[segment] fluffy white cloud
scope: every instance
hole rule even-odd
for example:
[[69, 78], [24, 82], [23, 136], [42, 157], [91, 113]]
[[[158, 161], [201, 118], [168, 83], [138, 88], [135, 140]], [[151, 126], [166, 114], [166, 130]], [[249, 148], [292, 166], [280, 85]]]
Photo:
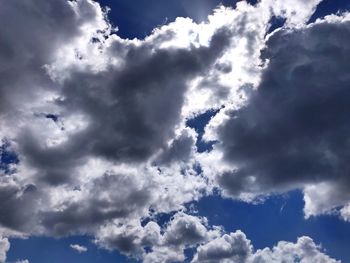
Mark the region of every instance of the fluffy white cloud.
[[198, 262], [209, 263], [227, 263], [231, 262], [244, 263], [278, 263], [282, 262], [291, 263], [305, 263], [309, 262], [322, 263], [335, 263], [340, 262], [323, 253], [321, 247], [316, 245], [312, 239], [305, 236], [298, 238], [297, 243], [282, 241], [272, 248], [265, 248], [261, 250], [254, 251], [250, 242], [241, 231], [237, 231], [237, 232], [229, 234], [213, 240], [206, 244], [199, 247], [197, 253], [192, 261], [194, 263]]
[[223, 236], [213, 240], [206, 244], [201, 246], [197, 249], [197, 253], [192, 261], [193, 263], [198, 262], [208, 263], [215, 262], [220, 262], [224, 263], [233, 262], [242, 263], [247, 262], [252, 252], [252, 247], [249, 240], [248, 240], [243, 232], [237, 231], [238, 232], [223, 235]]
[[258, 250], [252, 257], [252, 263], [265, 263], [269, 262], [273, 263], [282, 262], [294, 263], [298, 262], [303, 263], [311, 262], [320, 263], [335, 263], [340, 262], [330, 257], [322, 252], [322, 248], [316, 245], [313, 240], [309, 237], [304, 236], [297, 239], [297, 243], [292, 243], [283, 241], [279, 242], [276, 246], [271, 249], [266, 248], [262, 250]]
[[[95, 243], [102, 247], [106, 248], [110, 250], [116, 249], [127, 255], [141, 259], [145, 262], [166, 262], [183, 261], [185, 258], [184, 249], [190, 247], [195, 247], [210, 240], [219, 236], [221, 232], [220, 228], [208, 229], [206, 218], [201, 218], [187, 214], [183, 212], [177, 212], [165, 226], [161, 227], [155, 221], [151, 221], [142, 226], [139, 221], [135, 220], [121, 223], [116, 221], [112, 224], [107, 225], [99, 229]], [[146, 250], [147, 247], [152, 248], [150, 252]]]
[[79, 253], [83, 253], [88, 251], [88, 249], [84, 246], [77, 244], [70, 244], [70, 248], [71, 248]]

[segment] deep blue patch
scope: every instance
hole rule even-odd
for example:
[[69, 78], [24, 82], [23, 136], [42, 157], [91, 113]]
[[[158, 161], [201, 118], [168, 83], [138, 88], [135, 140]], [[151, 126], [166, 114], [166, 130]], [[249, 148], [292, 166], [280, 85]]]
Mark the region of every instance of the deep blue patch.
[[[164, 227], [171, 219], [176, 213], [177, 212], [173, 212], [169, 213], [163, 213], [155, 214], [154, 216], [145, 218], [141, 221], [141, 225], [144, 227], [148, 223], [151, 221], [155, 221], [160, 227]], [[151, 212], [152, 214], [152, 211]]]
[[285, 24], [286, 20], [287, 19], [283, 17], [273, 16], [272, 17], [269, 22], [270, 23], [270, 27], [267, 33], [268, 34], [279, 28], [280, 28]]
[[317, 6], [316, 10], [309, 20], [308, 23], [310, 23], [315, 22], [317, 18], [322, 18], [327, 15], [334, 14], [336, 14], [339, 10], [340, 12], [345, 11], [349, 11], [350, 9], [350, 1], [346, 0], [324, 0]]
[[183, 262], [191, 262], [191, 259], [192, 261], [194, 255], [196, 252], [196, 248], [194, 247], [189, 247], [191, 248], [186, 248], [184, 252], [185, 256], [185, 261]]
[[10, 173], [14, 172], [11, 168], [12, 163], [13, 164], [17, 164], [19, 163], [19, 159], [17, 155], [11, 148], [10, 142], [3, 140], [2, 143], [2, 145], [0, 145], [0, 173], [1, 175], [1, 171], [6, 174], [10, 174]]
[[59, 116], [55, 114], [47, 114], [44, 116], [48, 119], [51, 119], [52, 121], [57, 122], [59, 118]]
[[211, 151], [215, 142], [215, 141], [208, 142], [204, 141], [203, 140], [204, 130], [206, 125], [208, 124], [212, 117], [213, 117], [220, 111], [218, 110], [210, 110], [206, 112], [195, 117], [191, 119], [187, 120], [186, 125], [188, 127], [195, 129], [198, 135], [196, 143], [197, 151], [200, 152]]
[[[11, 246], [7, 256], [7, 262], [14, 262], [21, 259], [27, 259], [32, 263], [60, 263], [64, 262], [85, 263], [113, 263], [117, 262], [124, 263], [136, 263], [137, 261], [128, 258], [114, 251], [112, 252], [99, 248], [91, 242], [91, 238], [82, 236], [73, 237], [58, 239], [39, 237], [32, 237], [28, 239], [10, 239]], [[71, 248], [70, 249], [70, 244], [77, 244], [82, 245], [88, 248], [88, 252], [80, 254]]]

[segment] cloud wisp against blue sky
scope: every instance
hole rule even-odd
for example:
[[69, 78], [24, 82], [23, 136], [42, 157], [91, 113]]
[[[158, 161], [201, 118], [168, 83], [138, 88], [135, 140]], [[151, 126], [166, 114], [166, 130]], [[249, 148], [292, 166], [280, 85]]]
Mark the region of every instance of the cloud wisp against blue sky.
[[133, 262], [156, 263], [186, 262], [199, 263], [294, 263], [299, 262], [332, 263], [349, 261], [350, 225], [349, 134], [350, 34], [350, 4], [344, 0], [279, 0], [237, 1], [195, 0], [187, 1], [27, 0], [13, 0], [0, 2], [0, 262], [8, 263], [75, 262]]

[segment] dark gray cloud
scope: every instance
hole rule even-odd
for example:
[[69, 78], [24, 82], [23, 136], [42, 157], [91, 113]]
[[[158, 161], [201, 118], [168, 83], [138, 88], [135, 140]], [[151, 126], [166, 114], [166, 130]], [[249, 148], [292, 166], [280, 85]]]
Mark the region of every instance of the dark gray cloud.
[[[2, 112], [7, 130], [0, 135], [11, 136], [21, 167], [20, 173], [2, 178], [0, 195], [1, 205], [0, 224], [7, 228], [28, 233], [44, 233], [56, 236], [63, 236], [75, 233], [92, 233], [99, 225], [115, 219], [122, 219], [134, 216], [138, 218], [146, 214], [153, 200], [155, 187], [151, 177], [146, 184], [140, 176], [105, 171], [85, 179], [81, 168], [92, 158], [109, 160], [110, 164], [128, 162], [138, 165], [160, 150], [167, 148], [167, 142], [173, 138], [175, 126], [180, 123], [180, 116], [188, 81], [196, 76], [205, 74], [226, 49], [230, 40], [231, 32], [226, 26], [214, 33], [208, 46], [159, 49], [160, 38], [148, 42], [128, 43], [118, 39], [111, 40], [112, 44], [104, 50], [109, 55], [123, 60], [122, 65], [107, 64], [104, 70], [93, 71], [74, 63], [84, 58], [72, 58], [67, 75], [62, 82], [53, 80], [44, 65], [57, 66], [57, 53], [64, 44], [73, 44], [73, 40], [85, 35], [82, 25], [92, 27], [92, 31], [101, 30], [100, 25], [94, 25], [94, 21], [101, 22], [101, 11], [98, 6], [87, 0], [70, 2], [61, 0], [51, 4], [45, 1], [23, 3], [18, 1], [4, 4], [1, 28], [1, 55], [4, 59], [1, 63], [1, 91], [7, 104]], [[66, 133], [62, 143], [47, 145], [52, 132], [62, 136], [71, 117], [70, 126], [78, 113], [86, 119], [87, 127], [78, 132]], [[186, 140], [178, 146], [176, 139], [163, 162], [178, 161], [184, 151], [190, 154], [190, 149], [179, 149], [193, 144], [192, 138], [181, 138]], [[54, 91], [56, 100], [45, 102], [45, 91]], [[61, 200], [56, 197], [62, 193], [73, 197]], [[19, 107], [12, 117], [10, 103]], [[60, 124], [54, 121], [46, 116], [59, 116]], [[165, 31], [166, 39], [173, 37], [173, 32]], [[4, 28], [5, 19], [11, 22], [9, 27]], [[16, 123], [16, 118], [22, 121], [19, 129]], [[28, 28], [33, 28], [30, 36]], [[46, 129], [52, 124], [56, 127]], [[18, 14], [19, 20], [13, 20]]]
[[263, 52], [263, 58], [270, 60], [268, 66], [263, 73], [261, 82], [256, 91], [252, 93], [247, 105], [240, 109], [228, 112], [229, 120], [219, 128], [219, 138], [221, 142], [219, 148], [223, 150], [225, 160], [236, 167], [234, 171], [225, 173], [218, 177], [218, 182], [228, 194], [235, 195], [241, 192], [266, 192], [294, 188], [309, 183], [328, 181], [336, 182], [348, 189], [350, 185], [348, 174], [350, 168], [348, 162], [350, 156], [349, 147], [350, 126], [348, 121], [350, 110], [349, 102], [350, 94], [350, 76], [349, 71], [350, 47], [350, 21], [341, 22], [322, 22], [303, 29], [281, 30], [274, 34], [267, 42], [267, 47]]
[[[13, 1], [5, 1], [1, 4], [0, 19], [0, 114], [5, 114], [13, 110], [19, 110], [17, 104], [26, 99], [32, 99], [36, 97], [38, 90], [52, 88], [53, 84], [49, 77], [45, 72], [44, 65], [53, 62], [56, 50], [63, 43], [67, 43], [81, 34], [80, 30], [80, 26], [95, 16], [95, 9], [91, 3], [86, 1], [71, 2], [63, 0], [53, 1], [48, 1], [42, 0], [36, 1], [32, 0], [26, 1], [15, 0]], [[72, 6], [77, 4], [82, 12], [76, 14]]]
[[88, 153], [117, 161], [144, 161], [161, 148], [165, 147], [165, 143], [174, 136], [174, 126], [179, 123], [180, 115], [188, 80], [198, 75], [205, 73], [225, 49], [229, 43], [230, 31], [224, 28], [214, 34], [209, 47], [204, 47], [185, 49], [178, 48], [170, 49], [155, 49], [153, 45], [130, 46], [125, 57], [124, 66], [120, 68], [111, 68], [107, 71], [96, 75], [76, 72], [65, 84], [64, 94], [65, 100], [61, 103], [70, 110], [78, 109], [83, 111], [89, 118], [91, 122], [85, 131], [76, 135], [72, 141], [76, 148], [83, 149]]
[[1, 226], [5, 227], [12, 230], [19, 231], [27, 231], [32, 228], [33, 232], [36, 225], [36, 218], [35, 216], [37, 212], [36, 206], [38, 205], [40, 199], [40, 195], [37, 190], [35, 186], [31, 185], [20, 187], [13, 181], [3, 177], [1, 177], [0, 186], [0, 222]]
[[71, 70], [69, 78], [63, 83], [61, 97], [56, 104], [65, 116], [80, 113], [88, 120], [87, 128], [71, 136], [66, 142], [54, 147], [47, 148], [40, 138], [29, 130], [23, 130], [18, 139], [20, 143], [20, 153], [27, 157], [26, 162], [40, 170], [38, 177], [51, 184], [68, 183], [72, 177], [76, 166], [86, 161], [87, 156], [101, 157], [111, 161], [120, 162], [131, 162], [135, 163], [145, 161], [162, 148], [166, 148], [166, 144], [174, 135], [174, 130], [179, 121], [185, 93], [188, 87], [187, 82], [196, 76], [205, 74], [229, 44], [231, 33], [229, 29], [223, 27], [214, 34], [208, 47], [200, 47], [160, 49], [151, 43], [147, 43], [137, 46], [132, 44], [124, 46], [125, 57], [122, 67], [109, 66], [106, 70], [96, 73], [77, 68]]
[[[103, 20], [102, 13], [97, 4], [88, 0], [70, 1], [63, 0], [53, 1], [15, 1], [6, 1], [1, 4], [0, 17], [0, 121], [3, 128], [0, 136], [8, 137], [15, 140], [18, 146], [19, 156], [35, 166], [39, 169], [38, 178], [46, 178], [50, 183], [55, 184], [67, 180], [67, 174], [71, 173], [71, 168], [76, 162], [76, 158], [73, 153], [70, 160], [66, 159], [61, 149], [53, 153], [53, 149], [45, 151], [45, 140], [34, 131], [30, 129], [35, 121], [33, 118], [39, 118], [36, 111], [40, 111], [45, 105], [49, 111], [51, 107], [47, 107], [51, 95], [59, 91], [59, 84], [52, 81], [45, 66], [55, 62], [59, 49], [87, 33], [81, 27], [97, 24]], [[21, 132], [17, 134], [19, 125]], [[53, 115], [52, 111], [47, 113]], [[101, 29], [96, 26], [96, 30]]]
[[156, 164], [157, 165], [170, 165], [168, 164], [175, 162], [173, 163], [185, 162], [189, 161], [192, 153], [193, 153], [193, 149], [195, 146], [195, 140], [188, 132], [184, 132], [171, 143], [172, 144], [165, 149], [164, 150], [157, 159]]

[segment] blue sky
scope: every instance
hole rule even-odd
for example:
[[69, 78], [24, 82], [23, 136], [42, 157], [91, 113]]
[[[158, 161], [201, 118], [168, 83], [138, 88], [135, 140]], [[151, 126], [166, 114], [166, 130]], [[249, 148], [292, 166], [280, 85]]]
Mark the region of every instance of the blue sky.
[[[7, 191], [0, 189], [6, 198], [0, 206], [3, 206], [10, 219], [7, 216], [0, 217], [0, 224], [4, 228], [27, 233], [26, 221], [30, 222], [30, 226], [42, 227], [36, 232], [30, 233], [28, 238], [15, 237], [15, 235], [7, 235], [11, 246], [7, 253], [6, 263], [16, 263], [19, 260], [27, 259], [30, 263], [58, 263], [58, 262], [104, 263], [121, 262], [143, 262], [124, 255], [118, 251], [118, 248], [124, 249], [118, 242], [102, 235], [99, 227], [107, 227], [111, 218], [105, 219], [104, 216], [108, 217], [110, 209], [115, 218], [125, 218], [127, 222], [130, 215], [130, 223], [135, 218], [131, 216], [134, 212], [143, 220], [143, 228], [150, 221], [156, 222], [162, 230], [161, 233], [166, 238], [167, 227], [170, 229], [171, 223], [179, 212], [179, 207], [184, 208], [187, 214], [199, 219], [204, 217], [208, 220], [206, 227], [209, 233], [213, 226], [222, 226], [226, 233], [231, 233], [241, 229], [254, 246], [254, 250], [274, 247], [281, 240], [295, 243], [298, 237], [309, 236], [316, 244], [321, 244], [322, 249], [319, 250], [331, 257], [346, 263], [350, 262], [349, 244], [350, 244], [350, 223], [340, 216], [343, 207], [346, 207], [346, 194], [337, 196], [330, 194], [331, 204], [323, 210], [322, 204], [313, 210], [304, 201], [306, 197], [316, 193], [312, 192], [312, 186], [329, 181], [320, 173], [310, 179], [306, 174], [304, 179], [304, 160], [293, 162], [295, 167], [290, 168], [291, 172], [296, 170], [301, 174], [290, 178], [287, 176], [274, 176], [273, 174], [280, 167], [274, 166], [270, 159], [255, 158], [259, 151], [251, 142], [242, 145], [246, 151], [241, 149], [239, 139], [243, 141], [249, 136], [256, 137], [256, 145], [265, 145], [265, 141], [271, 140], [271, 149], [278, 149], [280, 137], [272, 132], [270, 137], [270, 127], [274, 127], [284, 122], [274, 122], [275, 111], [271, 118], [266, 118], [266, 127], [262, 123], [261, 129], [264, 132], [256, 134], [249, 129], [249, 120], [243, 119], [254, 114], [253, 121], [259, 125], [259, 114], [255, 112], [271, 109], [268, 107], [248, 106], [237, 112], [231, 108], [230, 100], [223, 99], [226, 90], [223, 84], [223, 93], [212, 93], [212, 100], [218, 100], [214, 103], [208, 99], [208, 106], [211, 103], [210, 107], [198, 110], [196, 109], [183, 119], [181, 113], [175, 114], [182, 104], [197, 98], [184, 96], [190, 79], [195, 76], [202, 77], [203, 91], [206, 88], [205, 83], [215, 83], [220, 76], [214, 74], [224, 74], [225, 70], [218, 67], [225, 67], [225, 62], [216, 63], [211, 61], [211, 56], [219, 56], [216, 52], [220, 48], [210, 49], [211, 45], [215, 45], [215, 36], [218, 36], [219, 42], [225, 43], [223, 36], [214, 34], [209, 42], [209, 49], [202, 48], [207, 52], [204, 59], [200, 61], [202, 54], [200, 48], [194, 49], [188, 55], [181, 49], [172, 59], [173, 53], [165, 54], [165, 52], [157, 51], [155, 57], [151, 53], [141, 53], [149, 49], [157, 50], [157, 44], [150, 44], [139, 50], [137, 45], [124, 48], [127, 54], [119, 60], [124, 60], [125, 64], [136, 72], [123, 68], [117, 70], [110, 75], [104, 73], [100, 76], [97, 73], [113, 52], [123, 54], [123, 43], [113, 43], [106, 48], [107, 59], [99, 61], [98, 56], [88, 61], [89, 48], [77, 51], [80, 44], [76, 44], [71, 38], [80, 31], [74, 29], [67, 33], [66, 24], [62, 22], [63, 26], [54, 27], [57, 31], [58, 38], [52, 37], [58, 44], [61, 39], [72, 41], [72, 46], [79, 45], [69, 51], [63, 49], [63, 55], [58, 60], [44, 63], [46, 54], [56, 54], [44, 45], [39, 55], [34, 55], [38, 61], [35, 60], [27, 65], [27, 59], [13, 64], [26, 65], [17, 67], [21, 69], [26, 68], [23, 79], [18, 80], [18, 83], [25, 82], [29, 78], [34, 84], [29, 86], [36, 86], [37, 82], [43, 85], [53, 85], [56, 88], [61, 85], [67, 85], [60, 90], [62, 96], [50, 95], [49, 91], [44, 104], [29, 103], [30, 107], [24, 108], [28, 111], [34, 109], [35, 118], [43, 117], [33, 128], [19, 132], [17, 129], [21, 125], [13, 125], [13, 121], [6, 122], [8, 129], [0, 132], [0, 138], [3, 136], [11, 139], [4, 141], [0, 147], [0, 171], [4, 178], [14, 176], [28, 169], [30, 176], [13, 181], [19, 182], [23, 179], [24, 184], [20, 188], [23, 193], [28, 193], [29, 196], [27, 200], [24, 195], [17, 202], [14, 197], [6, 197]], [[117, 36], [130, 39], [143, 39], [151, 34], [154, 28], [173, 22], [178, 17], [191, 17], [195, 23], [208, 22], [207, 18], [220, 3], [227, 7], [236, 8], [236, 1], [220, 0], [164, 0], [147, 1], [147, 0], [130, 1], [130, 0], [98, 0], [101, 6], [109, 6], [108, 21], [118, 28]], [[131, 179], [120, 179], [117, 174], [116, 181], [113, 178], [108, 179], [114, 168], [109, 169], [101, 160], [106, 160], [122, 170], [133, 171], [146, 163], [160, 165], [154, 170], [160, 174], [173, 172], [179, 164], [179, 178], [194, 176], [186, 181], [179, 188], [184, 188], [203, 174], [206, 175], [210, 169], [215, 156], [208, 161], [203, 156], [220, 150], [225, 157], [225, 161], [238, 163], [237, 170], [233, 169], [229, 171], [236, 175], [238, 181], [231, 181], [225, 177], [228, 173], [224, 172], [222, 175], [208, 176], [205, 180], [208, 183], [207, 188], [197, 190], [200, 193], [206, 190], [212, 193], [202, 196], [196, 192], [189, 199], [181, 196], [188, 194], [186, 191], [177, 193], [167, 199], [174, 199], [174, 204], [169, 201], [175, 208], [169, 214], [161, 212], [152, 217], [153, 209], [166, 210], [165, 208], [157, 208], [157, 201], [149, 205], [146, 210], [150, 212], [149, 217], [145, 217], [142, 206], [151, 200], [152, 191], [143, 193], [142, 187], [148, 186], [148, 180], [142, 179], [140, 185], [135, 183], [134, 176]], [[251, 100], [258, 104], [265, 99], [269, 102], [275, 102], [281, 95], [281, 105], [287, 105], [286, 108], [294, 108], [289, 105], [289, 100], [283, 101], [283, 96], [276, 92], [277, 96], [268, 95], [270, 81], [277, 86], [280, 80], [269, 75], [274, 71], [283, 73], [291, 56], [279, 53], [278, 59], [274, 60], [273, 50], [265, 50], [272, 60], [271, 69], [264, 72], [262, 84], [253, 83], [256, 76], [254, 70], [249, 71], [252, 74], [252, 82], [247, 85], [257, 85], [263, 92], [253, 95]], [[38, 134], [38, 138], [47, 130], [41, 126], [44, 122], [49, 132], [57, 128], [64, 132], [67, 131], [71, 145], [45, 152], [45, 149], [34, 137]], [[338, 11], [350, 10], [350, 2], [346, 0], [325, 0], [318, 4], [315, 10], [304, 23], [314, 23], [316, 20], [330, 14], [337, 14]], [[102, 168], [95, 168], [99, 172], [104, 169], [102, 179], [90, 174], [94, 172], [94, 167], [85, 167], [80, 169], [90, 175], [86, 180], [91, 180], [91, 184], [84, 185], [84, 180], [80, 180], [81, 173], [77, 173], [78, 180], [72, 179], [70, 174], [78, 172], [83, 162], [89, 162], [96, 157], [96, 165], [102, 163]], [[216, 139], [205, 140], [205, 127], [222, 113], [230, 120], [226, 124], [220, 124]], [[39, 203], [35, 192], [39, 189], [46, 194], [47, 189], [53, 189], [50, 197], [60, 199], [62, 194], [62, 202], [56, 200], [55, 209], [45, 211], [43, 198]], [[291, 18], [278, 16], [278, 12], [269, 19], [269, 29], [265, 35], [272, 32], [286, 23], [293, 28], [293, 24], [288, 19]], [[253, 174], [266, 165], [266, 171], [257, 177], [257, 185], [252, 185], [252, 189], [241, 185], [241, 178], [245, 179], [249, 177], [244, 174], [247, 171]], [[27, 201], [31, 204], [33, 201], [35, 209], [43, 204], [43, 210], [40, 208], [38, 213], [41, 216], [31, 218], [31, 205], [22, 213], [12, 215], [11, 206], [22, 210]], [[74, 195], [82, 190], [82, 195], [91, 190], [92, 196], [84, 197], [82, 214], [78, 205], [69, 207], [69, 198], [80, 198], [80, 194]], [[9, 87], [19, 90], [13, 95], [4, 99], [4, 105], [10, 109], [12, 105], [19, 105], [22, 100], [29, 101], [21, 95], [18, 100], [11, 100], [20, 90], [15, 84]], [[116, 90], [96, 92], [93, 90], [104, 85], [126, 85], [133, 92]], [[318, 71], [309, 68], [310, 65], [302, 65], [306, 68], [298, 68], [291, 72], [290, 76], [303, 76]], [[275, 33], [275, 36], [266, 41], [267, 46], [278, 47], [281, 35], [287, 38], [283, 33]], [[195, 254], [198, 244], [189, 249], [184, 244], [186, 257], [184, 262], [190, 262]], [[65, 9], [50, 20], [52, 24], [58, 23], [71, 13]], [[256, 201], [256, 199], [243, 202], [241, 197], [248, 193], [258, 197], [264, 196], [262, 201]], [[177, 135], [166, 127], [175, 126], [183, 121], [183, 130]], [[81, 133], [81, 137], [73, 135], [76, 127], [84, 129], [86, 123], [93, 122], [93, 125]], [[18, 46], [18, 54], [24, 53], [25, 48], [34, 46], [35, 41], [24, 42], [23, 46]], [[87, 248], [87, 252], [79, 253], [70, 247], [71, 244], [78, 244]], [[163, 69], [169, 67], [175, 80], [168, 81], [166, 73], [164, 78]], [[107, 194], [112, 193], [106, 198], [108, 201], [96, 199], [92, 195], [98, 195], [105, 190]], [[171, 192], [172, 185], [179, 181], [175, 180], [161, 187], [167, 193]], [[159, 87], [174, 87], [178, 91], [168, 91], [166, 88], [153, 98]], [[13, 54], [5, 50], [7, 43], [3, 44], [0, 42], [0, 59], [2, 54]], [[236, 118], [243, 121], [237, 130], [230, 124]], [[66, 70], [72, 70], [72, 75], [77, 79], [64, 79]], [[71, 55], [79, 58], [80, 53], [82, 62], [71, 62], [73, 60], [65, 59]], [[135, 173], [140, 176], [143, 172], [146, 174], [155, 167], [148, 167]], [[89, 21], [89, 12], [82, 12], [81, 21]], [[49, 73], [42, 77], [42, 68], [36, 65], [44, 64]], [[295, 43], [290, 40], [291, 45], [298, 53], [302, 48], [296, 47], [298, 40]], [[229, 141], [231, 132], [237, 134], [237, 141]], [[225, 74], [236, 73], [235, 63]], [[300, 127], [293, 126], [296, 134], [305, 126], [303, 121]], [[86, 84], [90, 88], [87, 91], [77, 88], [72, 91], [71, 87], [84, 87]], [[305, 154], [305, 163], [307, 163], [309, 156], [318, 157], [315, 153]], [[105, 105], [117, 105], [118, 109], [105, 109]], [[150, 87], [151, 92], [143, 94], [142, 87]], [[52, 107], [42, 106], [48, 101], [55, 101]], [[325, 36], [329, 31], [322, 31], [323, 29], [310, 33], [310, 37], [317, 34], [317, 32], [325, 32]], [[6, 87], [7, 83], [15, 83], [10, 75], [9, 80], [2, 83]], [[167, 103], [160, 98], [168, 96], [173, 99]], [[319, 127], [316, 124], [305, 132], [312, 130], [311, 134]], [[35, 36], [35, 27], [39, 27], [36, 21], [31, 24]], [[308, 92], [291, 94], [290, 98], [301, 94], [307, 96]], [[311, 217], [306, 219], [304, 212], [309, 209]], [[67, 19], [69, 25], [81, 20]], [[114, 138], [109, 132], [119, 128]], [[215, 65], [209, 70], [202, 65], [211, 64]], [[341, 53], [334, 52], [336, 59], [341, 59]], [[109, 101], [108, 98], [115, 95], [118, 98], [114, 101]], [[162, 153], [155, 162], [152, 158], [160, 152]], [[293, 120], [290, 123], [294, 125], [294, 115], [285, 115]], [[292, 136], [293, 141], [299, 141], [295, 138], [300, 135], [303, 139], [304, 134]], [[314, 53], [307, 58], [317, 61], [318, 57], [314, 58]], [[59, 213], [68, 207], [67, 215]], [[329, 52], [318, 61], [324, 62]], [[317, 103], [310, 102], [310, 107], [317, 107]], [[339, 124], [339, 131], [348, 130]], [[285, 109], [284, 106], [281, 106], [281, 119]], [[235, 147], [242, 151], [242, 156], [236, 156], [239, 151]], [[258, 177], [266, 175], [266, 182]], [[213, 180], [214, 187], [212, 188], [208, 181]], [[98, 210], [95, 215], [94, 205], [97, 204]], [[7, 36], [10, 44], [12, 40], [12, 35]], [[289, 138], [288, 135], [280, 140], [287, 140], [287, 145]], [[332, 99], [331, 106], [338, 109]], [[301, 109], [313, 112], [306, 106]], [[345, 185], [349, 182], [340, 176]], [[126, 252], [132, 255], [137, 249]], [[90, 234], [82, 235], [76, 233], [90, 232]], [[111, 64], [105, 68], [113, 68], [115, 64]], [[158, 101], [142, 101], [150, 98]], [[313, 166], [305, 172], [313, 172]], [[256, 5], [256, 1], [250, 1], [249, 4]], [[62, 76], [63, 81], [54, 81]], [[150, 122], [157, 122], [157, 125], [149, 125]], [[54, 136], [51, 138], [57, 139], [59, 145], [62, 142]], [[93, 187], [85, 192], [84, 187]], [[170, 138], [173, 143], [166, 146]], [[27, 115], [21, 115], [21, 120], [26, 118]], [[283, 132], [289, 135], [287, 127]], [[165, 34], [160, 36], [165, 38], [170, 36]], [[285, 159], [280, 159], [283, 167]], [[93, 69], [92, 73], [83, 71]], [[130, 188], [131, 193], [123, 190]], [[106, 97], [107, 102], [100, 103]], [[164, 198], [164, 195], [159, 195], [157, 198]], [[298, 156], [304, 157], [303, 151]], [[105, 44], [100, 38], [101, 46]], [[294, 107], [302, 106], [302, 102]], [[251, 169], [243, 165], [251, 165]], [[337, 100], [338, 97], [328, 96]], [[335, 121], [334, 131], [338, 122]], [[48, 75], [54, 80], [48, 80]], [[196, 149], [196, 154], [190, 151]], [[182, 96], [177, 93], [180, 89]], [[71, 63], [71, 67], [64, 68]], [[305, 146], [305, 153], [309, 148]], [[324, 192], [320, 189], [320, 196]], [[167, 140], [160, 142], [165, 137]], [[30, 181], [35, 176], [33, 183]], [[8, 12], [12, 12], [11, 6]], [[195, 62], [190, 61], [194, 57]], [[60, 192], [63, 189], [68, 192]], [[115, 123], [113, 118], [118, 119]], [[19, 165], [26, 164], [21, 168]], [[263, 137], [262, 142], [258, 140]], [[346, 155], [345, 151], [340, 153]], [[288, 157], [295, 158], [289, 154]], [[0, 63], [0, 70], [3, 65]], [[153, 133], [160, 133], [153, 136]]]

